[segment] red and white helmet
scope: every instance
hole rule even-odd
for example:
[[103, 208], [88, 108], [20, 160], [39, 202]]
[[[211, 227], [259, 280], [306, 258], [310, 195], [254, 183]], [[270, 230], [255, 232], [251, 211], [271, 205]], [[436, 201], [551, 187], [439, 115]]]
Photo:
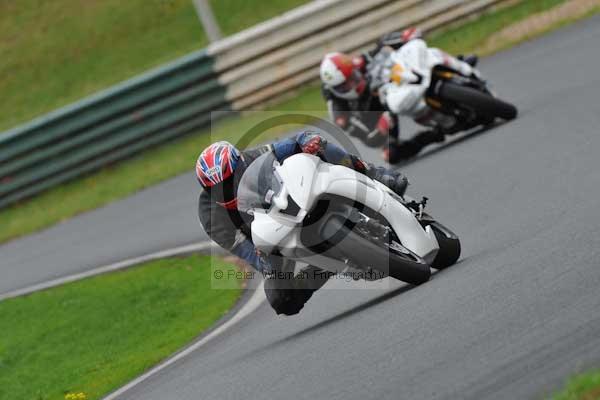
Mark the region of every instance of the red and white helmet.
[[337, 97], [349, 100], [357, 99], [366, 87], [366, 81], [360, 69], [360, 65], [351, 56], [341, 53], [336, 52], [326, 54], [321, 63], [320, 70], [320, 74], [321, 80], [327, 89], [329, 90]]
[[401, 39], [403, 43], [406, 43], [411, 40], [415, 39], [419, 39], [423, 38], [423, 34], [422, 30], [416, 27], [409, 27], [403, 31], [401, 35]]

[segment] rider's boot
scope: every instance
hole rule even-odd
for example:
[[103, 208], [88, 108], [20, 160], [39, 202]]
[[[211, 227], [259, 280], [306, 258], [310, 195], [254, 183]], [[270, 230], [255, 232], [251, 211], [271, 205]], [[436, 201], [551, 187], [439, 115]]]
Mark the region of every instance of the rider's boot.
[[401, 142], [396, 145], [393, 151], [397, 161], [404, 160], [416, 156], [422, 149], [431, 144], [436, 143], [443, 142], [447, 132], [440, 128], [432, 128], [434, 129], [423, 131], [418, 133], [410, 139]]
[[412, 138], [409, 140], [416, 143], [420, 146], [424, 147], [431, 144], [435, 143], [439, 143], [444, 141], [446, 135], [455, 133], [452, 128], [433, 127], [432, 129], [419, 132]]
[[[373, 179], [378, 181], [383, 184], [402, 197], [404, 195], [409, 184], [407, 177], [397, 170], [390, 169], [380, 166], [375, 166], [369, 163], [369, 167], [365, 174]], [[388, 157], [386, 161], [392, 163]], [[384, 150], [384, 158], [386, 158], [386, 153]], [[387, 152], [387, 155], [392, 154], [391, 152]], [[388, 149], [392, 149], [388, 144]]]
[[[277, 269], [278, 273], [269, 274], [265, 278], [264, 288], [266, 297], [271, 306], [277, 314], [292, 315], [298, 314], [313, 294], [327, 282], [331, 274], [313, 266], [309, 266], [294, 276], [294, 269], [285, 268]], [[285, 264], [289, 264], [294, 262], [286, 260]]]
[[460, 55], [456, 58], [458, 59], [465, 62], [471, 66], [472, 67], [476, 67], [476, 66], [478, 63], [478, 56], [474, 54], [469, 54], [471, 55]]
[[412, 140], [402, 140], [397, 143], [390, 145], [389, 153], [390, 155], [388, 161], [391, 165], [415, 156], [422, 150], [423, 146], [416, 142]]

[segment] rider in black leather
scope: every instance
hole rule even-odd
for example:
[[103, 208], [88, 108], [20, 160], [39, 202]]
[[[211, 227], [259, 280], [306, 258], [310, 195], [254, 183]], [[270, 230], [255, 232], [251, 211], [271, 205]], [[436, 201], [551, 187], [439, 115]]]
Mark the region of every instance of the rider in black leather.
[[[298, 153], [308, 153], [318, 156], [325, 161], [351, 168], [381, 182], [400, 195], [404, 195], [408, 182], [405, 176], [396, 171], [374, 166], [345, 151], [314, 132], [305, 131], [295, 137], [239, 152], [234, 146], [226, 142], [219, 142], [208, 147], [199, 157], [196, 170], [198, 179], [204, 189], [199, 196], [199, 219], [207, 235], [220, 246], [246, 262], [260, 272], [265, 273], [265, 292], [270, 303], [277, 313], [289, 315], [298, 313], [314, 292], [327, 281], [328, 275], [314, 267], [308, 268], [308, 272], [302, 275], [302, 279], [277, 279], [277, 273], [286, 267], [286, 261], [280, 257], [266, 256], [255, 249], [252, 239], [250, 228], [237, 209], [237, 185], [243, 173], [249, 165], [261, 155], [267, 152], [273, 152], [279, 162], [283, 162], [286, 158]], [[234, 165], [233, 171], [227, 176], [223, 175], [223, 171]], [[216, 158], [222, 163], [223, 167], [213, 165]], [[217, 145], [219, 153], [215, 154], [215, 145]]]
[[[331, 120], [349, 135], [358, 138], [370, 147], [382, 147], [384, 160], [392, 164], [417, 154], [422, 148], [432, 143], [443, 141], [445, 136], [459, 131], [458, 126], [452, 131], [436, 128], [420, 132], [408, 140], [400, 140], [400, 126], [398, 116], [387, 111], [377, 95], [378, 83], [373, 81], [374, 72], [388, 57], [391, 52], [398, 49], [411, 40], [422, 37], [422, 32], [416, 28], [409, 28], [401, 32], [391, 32], [381, 37], [372, 50], [353, 56], [341, 53], [328, 53], [322, 60], [321, 67], [322, 95], [326, 102]], [[465, 56], [460, 55], [456, 58], [474, 67], [479, 59], [474, 55]]]

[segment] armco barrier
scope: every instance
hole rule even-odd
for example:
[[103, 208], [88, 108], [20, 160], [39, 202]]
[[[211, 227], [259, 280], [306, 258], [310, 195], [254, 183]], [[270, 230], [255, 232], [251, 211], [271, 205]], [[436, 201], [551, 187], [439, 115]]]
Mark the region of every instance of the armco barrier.
[[383, 34], [411, 25], [417, 25], [428, 31], [478, 13], [507, 0], [364, 0], [358, 1], [325, 0], [312, 3], [310, 7], [300, 8], [291, 13], [261, 24], [212, 45], [207, 50], [215, 59], [215, 69], [219, 75], [219, 80], [227, 89], [227, 98], [236, 110], [245, 109], [316, 78], [318, 74], [318, 65], [324, 53], [332, 51], [350, 52], [359, 50], [371, 45]]
[[0, 135], [0, 207], [4, 206], [107, 164], [126, 157], [143, 149], [208, 124], [211, 110], [228, 108], [224, 89], [215, 77], [213, 58], [202, 50], [99, 93], [73, 105], [54, 112]]
[[419, 25], [427, 31], [475, 14], [507, 0], [318, 0], [218, 42], [206, 49], [194, 53], [69, 106], [58, 110], [24, 125], [0, 134], [0, 208], [24, 198], [157, 144], [209, 124], [211, 110], [243, 110], [304, 84], [318, 76], [318, 64], [323, 54], [329, 51], [356, 51], [371, 44], [384, 33], [411, 25]]

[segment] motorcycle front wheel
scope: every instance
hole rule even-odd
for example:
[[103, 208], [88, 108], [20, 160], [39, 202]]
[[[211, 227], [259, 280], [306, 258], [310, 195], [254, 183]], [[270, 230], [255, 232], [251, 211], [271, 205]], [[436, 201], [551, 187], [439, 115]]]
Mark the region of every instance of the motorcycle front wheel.
[[461, 253], [461, 245], [458, 236], [441, 224], [427, 216], [426, 218], [419, 221], [423, 227], [430, 226], [438, 242], [439, 250], [434, 260], [431, 265], [432, 268], [440, 270], [453, 265], [458, 261]]
[[368, 232], [356, 227], [350, 228], [344, 219], [333, 215], [322, 227], [321, 236], [334, 244], [336, 251], [340, 252], [354, 264], [363, 269], [372, 268], [382, 272], [396, 279], [415, 285], [421, 284], [429, 280], [431, 273], [429, 265], [417, 256], [409, 252], [401, 246], [395, 245], [394, 241], [374, 240]]

